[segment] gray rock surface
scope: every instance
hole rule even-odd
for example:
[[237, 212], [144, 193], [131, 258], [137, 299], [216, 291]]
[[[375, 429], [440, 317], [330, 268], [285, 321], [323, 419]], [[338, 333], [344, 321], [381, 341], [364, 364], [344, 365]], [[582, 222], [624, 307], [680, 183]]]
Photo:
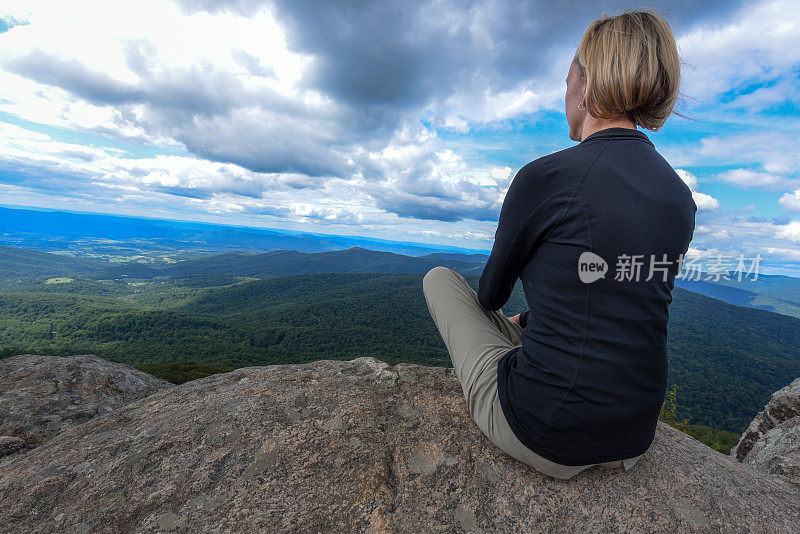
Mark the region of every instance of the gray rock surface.
[[470, 418], [453, 368], [400, 364], [391, 366], [368, 356], [348, 361], [321, 360], [309, 363], [243, 368], [174, 386], [70, 428], [35, 449], [0, 459], [0, 525], [13, 532], [367, 532], [372, 534], [394, 532], [659, 532], [790, 533], [800, 524], [800, 496], [795, 485], [746, 466], [661, 423], [653, 445], [629, 472], [595, 466], [567, 481], [550, 478], [508, 456], [491, 444]]
[[741, 436], [738, 443], [731, 451], [731, 456], [742, 463], [771, 474], [780, 476], [800, 485], [800, 377], [790, 384], [772, 394], [771, 399], [763, 411], [758, 414]]
[[0, 359], [0, 457], [41, 445], [63, 430], [82, 423], [95, 416], [110, 412], [159, 390], [174, 385], [127, 365], [109, 361], [93, 355], [78, 355], [63, 357], [26, 354]]
[[27, 443], [22, 438], [9, 436], [0, 435], [0, 457], [17, 452], [27, 450], [34, 447], [32, 445]]

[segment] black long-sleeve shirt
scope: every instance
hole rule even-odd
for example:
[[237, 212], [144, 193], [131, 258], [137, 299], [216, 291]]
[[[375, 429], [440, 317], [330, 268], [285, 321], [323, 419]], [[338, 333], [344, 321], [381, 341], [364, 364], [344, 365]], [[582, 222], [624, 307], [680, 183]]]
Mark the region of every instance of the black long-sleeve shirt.
[[[498, 398], [511, 429], [521, 442], [539, 455], [563, 465], [583, 465], [628, 458], [642, 454], [651, 446], [666, 389], [667, 369], [666, 347], [668, 312], [674, 280], [694, 232], [696, 207], [689, 189], [643, 131], [616, 127], [593, 132], [578, 144], [527, 163], [517, 172], [505, 196], [492, 251], [479, 280], [478, 297], [483, 308], [497, 311], [507, 302], [517, 278], [521, 279], [529, 310], [522, 315], [522, 345], [507, 352], [497, 364]], [[593, 281], [591, 275], [601, 268], [603, 259], [607, 264], [605, 276]], [[579, 271], [579, 258], [582, 262], [584, 282]], [[585, 251], [600, 256], [586, 259]]]

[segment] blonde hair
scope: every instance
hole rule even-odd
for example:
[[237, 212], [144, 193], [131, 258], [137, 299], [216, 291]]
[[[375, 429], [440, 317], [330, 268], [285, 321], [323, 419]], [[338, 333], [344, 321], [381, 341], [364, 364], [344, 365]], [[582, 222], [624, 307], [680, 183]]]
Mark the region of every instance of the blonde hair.
[[681, 75], [681, 61], [670, 25], [660, 14], [649, 10], [634, 10], [610, 17], [605, 11], [601, 18], [590, 23], [581, 40], [573, 59], [579, 68], [581, 79], [586, 81], [585, 106], [589, 113], [596, 118], [609, 119], [625, 116], [638, 125], [649, 130], [659, 131], [671, 113], [684, 117], [673, 109], [678, 98]]

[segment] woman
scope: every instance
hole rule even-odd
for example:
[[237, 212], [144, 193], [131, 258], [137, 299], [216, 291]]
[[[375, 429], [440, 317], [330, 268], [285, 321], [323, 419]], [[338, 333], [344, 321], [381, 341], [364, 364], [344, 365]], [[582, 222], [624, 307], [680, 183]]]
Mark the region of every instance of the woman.
[[[657, 132], [673, 111], [680, 81], [680, 61], [670, 25], [659, 15], [648, 11], [633, 11], [592, 21], [583, 37], [568, 71], [565, 103], [570, 138], [579, 144], [529, 162], [515, 175], [503, 202], [493, 248], [479, 280], [477, 294], [460, 274], [441, 266], [428, 271], [422, 282], [428, 308], [451, 356], [471, 414], [481, 430], [501, 450], [545, 474], [565, 480], [594, 465], [631, 468], [652, 444], [666, 388], [667, 370], [666, 342], [668, 311], [674, 280], [694, 232], [696, 206], [689, 189], [637, 125]], [[529, 310], [510, 319], [499, 309], [507, 302], [517, 278], [521, 278]]]

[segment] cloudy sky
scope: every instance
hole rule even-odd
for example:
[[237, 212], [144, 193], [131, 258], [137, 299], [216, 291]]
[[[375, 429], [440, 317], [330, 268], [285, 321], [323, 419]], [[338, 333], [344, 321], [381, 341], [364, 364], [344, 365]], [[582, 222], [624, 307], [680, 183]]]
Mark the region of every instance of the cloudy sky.
[[[565, 78], [572, 55], [590, 20], [638, 5], [628, 2], [592, 2], [392, 1], [348, 2], [213, 0], [81, 2], [3, 1], [0, 5], [0, 204], [216, 222], [362, 236], [490, 250], [504, 193], [517, 170], [533, 159], [572, 146], [564, 113]], [[791, 1], [699, 1], [649, 2], [671, 22], [684, 63], [679, 111], [660, 132], [644, 131], [692, 189], [699, 208], [692, 255], [763, 255], [762, 272], [800, 274], [800, 18]]]

